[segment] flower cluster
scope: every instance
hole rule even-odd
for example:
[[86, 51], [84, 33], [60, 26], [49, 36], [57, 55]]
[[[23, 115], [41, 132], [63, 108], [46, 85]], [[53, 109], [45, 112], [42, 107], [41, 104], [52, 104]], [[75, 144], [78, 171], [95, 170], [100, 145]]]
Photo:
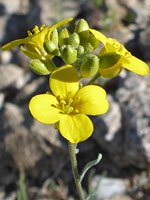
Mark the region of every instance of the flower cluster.
[[[123, 67], [140, 75], [148, 75], [149, 68], [148, 65], [141, 60], [132, 55], [124, 46], [112, 38], [108, 38], [98, 31], [90, 28], [85, 20], [81, 19], [76, 26], [73, 33], [70, 33], [67, 28], [62, 28], [59, 33], [57, 29], [72, 20], [72, 18], [68, 18], [52, 26], [45, 27], [42, 25], [40, 29], [36, 25], [32, 31], [28, 31], [28, 37], [10, 42], [2, 47], [2, 50], [8, 50], [16, 46], [21, 45], [22, 52], [31, 59], [30, 64], [30, 68], [36, 73], [42, 75], [47, 75], [51, 73], [49, 81], [51, 92], [34, 96], [29, 103], [29, 109], [34, 118], [44, 124], [54, 124], [59, 129], [62, 136], [72, 143], [78, 143], [83, 141], [90, 137], [93, 131], [93, 125], [90, 119], [87, 115], [100, 115], [106, 113], [109, 107], [109, 105], [106, 97], [106, 93], [104, 89], [95, 85], [89, 85], [82, 87], [79, 83], [79, 78], [89, 78], [95, 75], [102, 76], [106, 78], [112, 78], [120, 74]], [[56, 66], [53, 61], [53, 56], [59, 56], [65, 64], [64, 66]], [[104, 46], [97, 55], [95, 52], [98, 46], [100, 41]]]

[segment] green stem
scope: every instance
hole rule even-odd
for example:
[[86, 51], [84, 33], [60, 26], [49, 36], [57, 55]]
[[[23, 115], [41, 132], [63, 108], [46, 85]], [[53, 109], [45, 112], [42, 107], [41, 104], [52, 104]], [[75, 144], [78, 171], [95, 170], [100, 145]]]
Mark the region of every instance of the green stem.
[[80, 200], [85, 200], [83, 191], [80, 181], [80, 177], [78, 172], [77, 163], [76, 155], [75, 150], [75, 144], [73, 144], [69, 142], [68, 141], [68, 146], [69, 150], [71, 163], [72, 169], [73, 174], [75, 183], [76, 185], [76, 187], [79, 197]]
[[101, 76], [100, 73], [98, 73], [85, 85], [89, 85], [93, 83]]

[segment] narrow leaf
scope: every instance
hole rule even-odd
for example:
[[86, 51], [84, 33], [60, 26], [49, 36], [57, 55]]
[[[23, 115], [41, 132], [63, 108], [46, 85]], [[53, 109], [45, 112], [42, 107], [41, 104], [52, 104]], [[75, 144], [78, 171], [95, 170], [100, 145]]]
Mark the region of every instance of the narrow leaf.
[[100, 162], [102, 158], [102, 154], [98, 154], [98, 156], [96, 160], [91, 161], [85, 165], [85, 166], [80, 177], [80, 181], [81, 183], [87, 171], [92, 167]]

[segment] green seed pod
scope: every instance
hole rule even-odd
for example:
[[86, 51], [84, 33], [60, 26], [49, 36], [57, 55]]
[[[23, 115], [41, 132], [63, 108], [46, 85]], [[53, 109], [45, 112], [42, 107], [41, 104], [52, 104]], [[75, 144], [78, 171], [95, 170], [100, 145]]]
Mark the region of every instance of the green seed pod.
[[98, 71], [99, 65], [99, 58], [95, 55], [89, 54], [85, 56], [81, 65], [80, 70], [80, 75], [83, 77], [88, 78], [92, 76]]
[[35, 60], [31, 60], [29, 64], [31, 70], [37, 74], [40, 75], [49, 75], [51, 71], [50, 68], [51, 70], [51, 66], [45, 62], [37, 59], [33, 59]]
[[75, 62], [77, 58], [77, 53], [76, 49], [69, 45], [66, 45], [66, 47], [64, 47], [61, 53], [61, 56], [64, 62], [68, 64], [71, 64]]
[[58, 46], [58, 33], [57, 29], [54, 29], [51, 35], [51, 42], [52, 40], [55, 44], [57, 48]]
[[78, 57], [81, 57], [84, 53], [84, 47], [80, 45], [79, 45], [77, 49], [77, 53]]
[[78, 34], [74, 32], [74, 33], [69, 36], [69, 44], [73, 47], [77, 48], [78, 47], [80, 43], [80, 39]]
[[70, 35], [68, 30], [69, 29], [65, 28], [64, 29], [63, 28], [59, 34], [59, 38], [58, 36], [59, 40], [59, 43], [60, 47], [64, 45], [67, 45], [68, 44], [69, 36]]
[[81, 33], [80, 32], [89, 30], [89, 26], [87, 22], [83, 19], [81, 19], [78, 23], [75, 28], [75, 32], [77, 33]]
[[55, 52], [57, 48], [55, 43], [52, 41], [48, 40], [46, 41], [45, 41], [43, 45], [45, 50], [48, 54], [53, 54], [54, 50]]
[[99, 57], [99, 67], [104, 69], [109, 68], [116, 64], [119, 60], [120, 59], [120, 55], [119, 55], [115, 53], [107, 53]]

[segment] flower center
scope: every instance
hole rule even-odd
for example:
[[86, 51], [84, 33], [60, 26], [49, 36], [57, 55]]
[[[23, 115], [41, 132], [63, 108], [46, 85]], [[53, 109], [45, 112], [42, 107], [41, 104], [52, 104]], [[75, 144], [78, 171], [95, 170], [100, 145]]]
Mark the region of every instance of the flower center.
[[71, 114], [78, 114], [79, 112], [79, 110], [75, 108], [75, 106], [73, 104], [73, 98], [69, 98], [66, 100], [63, 99], [58, 97], [59, 98], [57, 98], [59, 103], [56, 107], [60, 110], [61, 113], [73, 115]]
[[39, 28], [36, 24], [35, 26], [32, 30], [32, 33], [29, 29], [27, 32], [28, 36], [30, 37], [41, 32], [45, 27], [44, 23], [40, 28], [39, 30]]

